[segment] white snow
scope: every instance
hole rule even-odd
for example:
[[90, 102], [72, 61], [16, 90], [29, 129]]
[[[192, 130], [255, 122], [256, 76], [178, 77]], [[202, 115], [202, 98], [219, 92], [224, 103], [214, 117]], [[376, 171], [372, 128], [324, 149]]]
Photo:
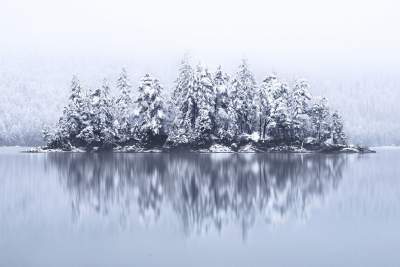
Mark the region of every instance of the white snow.
[[212, 145], [209, 149], [210, 152], [216, 152], [225, 153], [229, 153], [233, 152], [230, 148], [219, 144], [216, 144]]

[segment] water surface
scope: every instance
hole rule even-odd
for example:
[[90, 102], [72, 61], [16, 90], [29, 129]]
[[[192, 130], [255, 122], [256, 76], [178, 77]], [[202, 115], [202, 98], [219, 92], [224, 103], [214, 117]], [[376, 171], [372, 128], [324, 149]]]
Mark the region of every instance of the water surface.
[[18, 148], [0, 148], [0, 266], [400, 266], [400, 149], [380, 149], [377, 154], [350, 154], [332, 155], [310, 154], [100, 154], [65, 153], [32, 154], [20, 153]]

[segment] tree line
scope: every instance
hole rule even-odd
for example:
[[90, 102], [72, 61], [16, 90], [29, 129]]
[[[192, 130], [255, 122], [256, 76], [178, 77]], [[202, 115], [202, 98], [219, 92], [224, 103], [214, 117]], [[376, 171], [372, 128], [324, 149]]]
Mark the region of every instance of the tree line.
[[264, 145], [296, 145], [328, 143], [342, 145], [346, 145], [346, 136], [343, 130], [343, 121], [338, 112], [329, 110], [327, 98], [313, 98], [310, 93], [310, 86], [306, 80], [300, 79], [291, 86], [274, 75], [269, 75], [258, 85], [245, 59], [240, 65], [236, 73], [230, 76], [220, 67], [213, 73], [200, 64], [194, 67], [185, 58], [181, 63], [172, 93], [168, 95], [159, 80], [147, 73], [142, 79], [137, 89], [132, 88], [126, 70], [123, 69], [116, 83], [117, 95], [112, 95], [109, 83], [105, 80], [100, 88], [84, 90], [76, 76], [72, 79], [70, 96], [56, 127], [43, 129], [48, 148], [60, 148], [68, 151], [74, 147], [83, 147], [89, 150], [95, 148], [110, 149], [117, 146], [128, 146], [133, 145], [145, 148], [161, 147], [180, 148], [188, 147], [195, 148], [207, 148], [214, 144], [221, 144], [234, 148], [242, 144], [251, 142]]

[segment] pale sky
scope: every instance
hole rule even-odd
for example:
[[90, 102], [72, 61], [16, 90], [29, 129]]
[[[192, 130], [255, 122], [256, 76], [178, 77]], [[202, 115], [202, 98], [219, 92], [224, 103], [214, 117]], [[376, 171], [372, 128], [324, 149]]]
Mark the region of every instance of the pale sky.
[[329, 1], [313, 0], [291, 1], [287, 0], [261, 1], [249, 0], [245, 1], [213, 0], [194, 1], [188, 0], [148, 0], [144, 1], [114, 0], [110, 1], [100, 0], [0, 0], [0, 55], [6, 56], [45, 55], [67, 56], [72, 54], [81, 55], [120, 57], [126, 56], [140, 61], [160, 59], [162, 63], [172, 58], [180, 57], [187, 51], [211, 64], [236, 62], [243, 56], [255, 61], [255, 65], [267, 62], [277, 65], [282, 65], [314, 68], [330, 66], [356, 67], [378, 69], [384, 67], [400, 65], [400, 31], [399, 1], [381, 0], [376, 1], [356, 0], [343, 0]]

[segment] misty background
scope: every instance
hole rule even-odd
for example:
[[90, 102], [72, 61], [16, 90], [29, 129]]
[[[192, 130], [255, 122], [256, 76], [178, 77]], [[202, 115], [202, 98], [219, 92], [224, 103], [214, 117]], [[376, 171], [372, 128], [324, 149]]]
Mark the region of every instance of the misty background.
[[138, 1], [118, 0], [110, 1], [0, 0], [0, 145], [32, 145], [41, 143], [41, 128], [56, 122], [68, 97], [71, 77], [76, 73], [86, 88], [100, 86], [105, 77], [113, 85], [122, 67], [126, 67], [134, 90], [143, 75], [148, 72], [159, 78], [166, 90], [170, 91], [177, 75], [178, 65], [184, 54], [189, 53], [194, 64], [200, 62], [213, 71], [219, 64], [230, 74], [234, 73], [242, 58], [246, 58], [259, 84], [265, 76], [273, 72], [289, 83], [298, 78], [305, 78], [311, 82], [313, 96], [327, 96], [332, 109], [338, 109], [344, 118], [346, 131], [353, 142], [371, 145], [400, 145], [400, 36], [397, 31], [400, 20], [397, 14], [400, 6], [396, 1], [315, 1], [311, 0], [295, 1], [227, 1], [198, 1], [160, 0]]

